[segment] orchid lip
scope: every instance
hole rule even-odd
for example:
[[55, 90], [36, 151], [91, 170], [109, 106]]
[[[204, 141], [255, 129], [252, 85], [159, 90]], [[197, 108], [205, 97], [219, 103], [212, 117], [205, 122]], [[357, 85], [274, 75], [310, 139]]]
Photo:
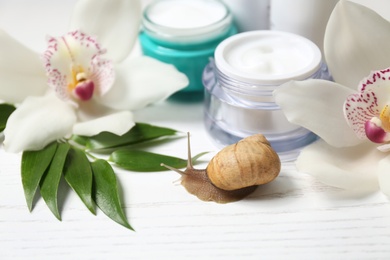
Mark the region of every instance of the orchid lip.
[[382, 128], [382, 124], [379, 118], [375, 117], [365, 123], [365, 130], [367, 138], [371, 141], [375, 143], [384, 143], [390, 141], [390, 137], [388, 132], [387, 132]]
[[83, 101], [87, 101], [91, 99], [93, 95], [95, 87], [93, 81], [89, 80], [88, 80], [78, 83], [73, 91], [73, 94], [79, 99]]

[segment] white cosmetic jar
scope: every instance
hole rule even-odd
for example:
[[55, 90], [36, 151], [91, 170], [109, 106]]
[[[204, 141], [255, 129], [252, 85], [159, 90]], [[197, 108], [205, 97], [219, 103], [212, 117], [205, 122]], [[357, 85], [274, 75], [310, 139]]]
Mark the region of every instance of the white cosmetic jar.
[[259, 133], [263, 134], [270, 142], [272, 146], [279, 155], [282, 161], [288, 161], [296, 158], [301, 148], [317, 139], [316, 135], [306, 129], [290, 123], [281, 110], [274, 102], [273, 91], [282, 84], [292, 80], [320, 79], [331, 80], [331, 76], [322, 60], [321, 53], [318, 47], [311, 41], [301, 36], [285, 32], [262, 30], [241, 33], [230, 37], [219, 44], [215, 52], [214, 59], [204, 69], [202, 79], [205, 90], [205, 121], [206, 129], [220, 147], [225, 146], [236, 142], [245, 137]]

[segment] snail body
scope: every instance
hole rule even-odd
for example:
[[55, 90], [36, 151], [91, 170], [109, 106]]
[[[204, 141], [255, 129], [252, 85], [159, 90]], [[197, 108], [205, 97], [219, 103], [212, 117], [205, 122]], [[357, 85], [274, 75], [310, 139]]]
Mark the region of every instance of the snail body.
[[226, 203], [241, 200], [256, 190], [257, 186], [268, 183], [275, 179], [278, 175], [280, 171], [281, 165], [279, 157], [265, 137], [261, 134], [257, 134], [243, 139], [236, 143], [225, 147], [213, 157], [205, 170], [195, 169], [192, 164], [191, 157], [189, 135], [188, 138], [188, 155], [187, 168], [183, 171], [168, 166], [163, 164], [162, 165], [181, 174], [181, 183], [186, 189], [190, 193], [205, 201], [214, 201], [218, 203]]

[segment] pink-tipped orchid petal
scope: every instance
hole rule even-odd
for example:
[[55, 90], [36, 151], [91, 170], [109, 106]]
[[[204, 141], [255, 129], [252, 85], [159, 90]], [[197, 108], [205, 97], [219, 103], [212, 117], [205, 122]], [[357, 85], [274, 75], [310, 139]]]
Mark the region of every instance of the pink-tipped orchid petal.
[[71, 21], [71, 30], [80, 30], [90, 35], [96, 36], [99, 42], [108, 50], [107, 54], [109, 58], [118, 63], [128, 56], [136, 40], [138, 35], [142, 11], [141, 10], [141, 4], [139, 0], [102, 0], [98, 1], [94, 0], [80, 0], [76, 4]]
[[351, 88], [355, 89], [361, 79], [365, 77], [369, 74], [371, 70], [380, 70], [389, 66], [390, 48], [388, 48], [390, 40], [390, 23], [372, 10], [358, 4], [349, 1], [341, 0], [336, 6], [328, 22], [325, 34], [324, 45], [325, 58], [335, 81]]
[[321, 140], [304, 148], [297, 160], [296, 164], [299, 171], [310, 174], [325, 184], [336, 187], [346, 189], [364, 191], [373, 191], [378, 189], [378, 178], [376, 172], [378, 165], [378, 161], [386, 157], [387, 155], [375, 149], [375, 144], [367, 142], [354, 147], [336, 148], [327, 144], [322, 140]]
[[73, 125], [76, 121], [76, 115], [74, 109], [74, 107], [60, 100], [52, 93], [48, 95], [40, 97], [28, 97], [25, 100], [8, 119], [4, 134], [5, 138], [4, 143], [5, 150], [9, 152], [20, 152], [28, 150], [39, 150], [41, 149], [51, 142], [64, 137], [65, 136], [72, 133], [72, 129]]
[[293, 81], [284, 84], [274, 91], [275, 102], [279, 105], [290, 122], [301, 126], [308, 129], [318, 135], [331, 145], [338, 147], [352, 146], [361, 143], [347, 123], [343, 114], [343, 107], [346, 97], [354, 93], [351, 89], [329, 81], [319, 80], [308, 80], [304, 81]]
[[379, 184], [381, 191], [388, 196], [390, 196], [390, 156], [387, 156], [387, 157], [381, 160], [378, 165], [377, 172], [376, 172], [378, 176]]
[[102, 132], [110, 132], [120, 136], [129, 131], [135, 124], [132, 113], [128, 111], [123, 111], [115, 113], [108, 115], [99, 117], [95, 119], [83, 122], [76, 123], [73, 128], [73, 133], [77, 135], [92, 136], [98, 134]]
[[366, 77], [361, 80], [358, 86], [358, 91], [361, 92], [369, 91], [374, 92], [377, 94], [379, 106], [383, 106], [388, 100], [388, 96], [390, 93], [390, 68], [386, 68], [388, 69], [384, 69], [376, 71], [371, 71], [370, 75]]
[[[96, 89], [98, 95], [105, 94], [112, 86], [114, 79], [114, 72], [112, 62], [101, 57], [105, 52], [100, 46], [96, 39], [79, 31], [73, 31], [61, 37], [56, 38], [50, 37], [48, 40], [48, 47], [43, 56], [45, 66], [48, 77], [48, 84], [57, 94], [61, 99], [65, 100], [69, 99], [79, 83], [83, 82], [87, 80], [93, 82], [94, 90]], [[82, 100], [85, 100], [84, 92], [85, 88], [82, 88], [83, 95], [80, 96]], [[88, 93], [92, 95], [94, 93]]]
[[1, 51], [0, 60], [0, 100], [1, 100], [11, 103], [19, 103], [29, 96], [39, 96], [44, 94], [47, 90], [47, 80], [43, 66], [38, 54], [27, 48], [14, 39], [2, 30], [0, 30], [0, 47]]
[[390, 141], [390, 135], [388, 132], [384, 131], [382, 127], [381, 128], [382, 123], [381, 122], [378, 118], [375, 117], [365, 123], [365, 131], [367, 138], [371, 141], [375, 143], [380, 143], [378, 144], [384, 143]]
[[173, 65], [163, 63], [154, 59], [147, 57], [136, 57], [138, 58], [133, 58], [119, 65], [117, 68], [116, 80], [113, 86], [107, 94], [98, 98], [101, 103], [116, 110], [133, 110], [142, 108], [152, 103], [165, 99], [175, 92], [183, 88], [188, 85], [188, 79], [184, 74], [179, 72]]

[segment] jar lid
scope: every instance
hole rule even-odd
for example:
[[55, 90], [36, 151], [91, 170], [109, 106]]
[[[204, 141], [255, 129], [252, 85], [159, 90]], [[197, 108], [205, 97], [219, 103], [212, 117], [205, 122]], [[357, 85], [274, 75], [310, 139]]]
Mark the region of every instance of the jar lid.
[[320, 50], [313, 42], [301, 36], [290, 33], [278, 31], [261, 30], [241, 33], [230, 37], [221, 42], [216, 49], [215, 54], [215, 63], [218, 70], [227, 76], [242, 82], [258, 85], [279, 85], [291, 80], [301, 80], [309, 78], [312, 75], [320, 68], [322, 59]]
[[200, 42], [217, 36], [221, 33], [225, 32], [229, 29], [233, 19], [229, 10], [225, 4], [217, 0], [157, 0], [148, 5], [144, 12], [143, 23], [144, 28], [147, 33], [158, 39], [173, 42]]

